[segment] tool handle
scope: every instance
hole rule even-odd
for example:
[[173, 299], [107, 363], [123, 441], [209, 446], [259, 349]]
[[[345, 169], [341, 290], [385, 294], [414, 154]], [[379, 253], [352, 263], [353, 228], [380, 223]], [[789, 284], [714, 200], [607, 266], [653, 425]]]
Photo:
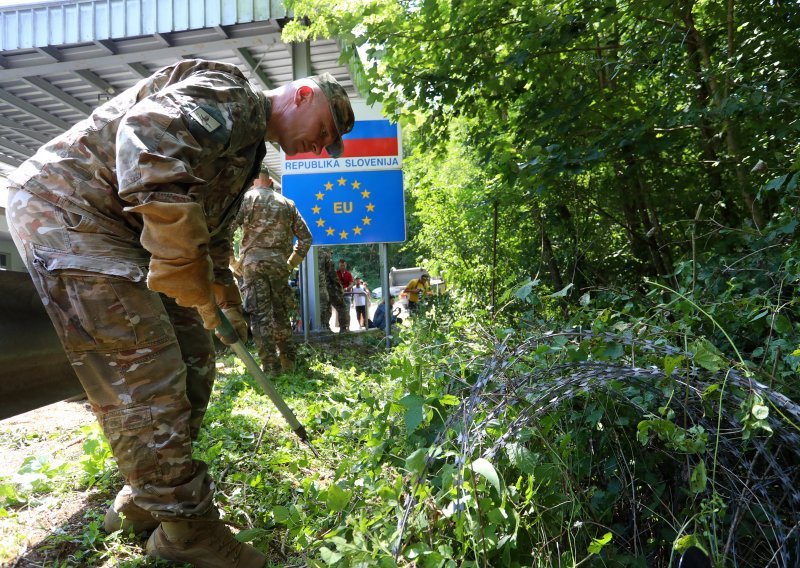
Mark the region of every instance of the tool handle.
[[220, 323], [215, 330], [226, 345], [231, 345], [241, 340], [233, 326], [223, 312], [217, 305], [217, 314], [220, 320]]
[[305, 432], [302, 425], [248, 350], [221, 309], [217, 308], [221, 324], [216, 329], [226, 340], [231, 339], [229, 346], [245, 365], [250, 373], [257, 381], [287, 422], [294, 432], [300, 429]]

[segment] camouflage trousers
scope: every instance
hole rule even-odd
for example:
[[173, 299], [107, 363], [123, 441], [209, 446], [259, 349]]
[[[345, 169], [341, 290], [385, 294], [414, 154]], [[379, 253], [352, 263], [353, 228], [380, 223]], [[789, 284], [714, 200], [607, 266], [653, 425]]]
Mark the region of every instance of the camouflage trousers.
[[88, 214], [67, 211], [25, 191], [11, 187], [6, 211], [12, 237], [24, 260], [38, 292], [112, 450], [126, 483], [132, 487], [133, 501], [160, 519], [188, 518], [205, 513], [213, 505], [213, 485], [205, 463], [192, 459], [192, 441], [196, 439], [208, 404], [215, 375], [214, 350], [211, 333], [204, 329], [197, 311], [177, 306], [171, 299], [148, 290], [145, 281], [146, 251], [141, 262], [128, 260], [137, 253], [135, 245], [108, 230]]
[[340, 330], [349, 330], [350, 322], [350, 312], [349, 307], [346, 303], [343, 294], [340, 289], [332, 291], [327, 289], [323, 292], [323, 286], [320, 289], [320, 299], [321, 323], [325, 329], [329, 329], [330, 322], [332, 314], [332, 308], [336, 310], [337, 315], [339, 322]]
[[329, 295], [327, 288], [322, 282], [322, 278], [320, 278], [319, 295], [321, 322], [321, 329], [330, 330], [330, 322], [332, 313], [330, 304]]
[[244, 283], [243, 300], [244, 310], [249, 314], [251, 328], [264, 371], [269, 374], [278, 372], [280, 368], [278, 353], [293, 362], [296, 356], [296, 347], [294, 343], [289, 314], [295, 301], [293, 293], [288, 284], [289, 269], [285, 262], [281, 264], [267, 261], [254, 261], [244, 265], [243, 270]]

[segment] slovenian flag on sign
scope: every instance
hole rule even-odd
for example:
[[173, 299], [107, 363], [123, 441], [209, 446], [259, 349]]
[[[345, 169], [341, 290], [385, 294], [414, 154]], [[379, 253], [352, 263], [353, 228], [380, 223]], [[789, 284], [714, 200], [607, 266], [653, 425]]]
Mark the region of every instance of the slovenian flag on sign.
[[[355, 122], [353, 130], [343, 136], [344, 151], [341, 157], [371, 157], [398, 156], [399, 151], [398, 144], [398, 125], [387, 120], [360, 120]], [[312, 153], [299, 153], [293, 156], [285, 156], [286, 161], [326, 158], [331, 156], [324, 150], [319, 156]]]

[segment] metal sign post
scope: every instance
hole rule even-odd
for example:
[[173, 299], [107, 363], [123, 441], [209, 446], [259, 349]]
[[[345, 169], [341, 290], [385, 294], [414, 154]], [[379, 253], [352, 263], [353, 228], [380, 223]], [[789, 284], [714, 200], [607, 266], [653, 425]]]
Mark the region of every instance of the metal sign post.
[[314, 276], [318, 274], [318, 255], [317, 250], [312, 247], [300, 267], [301, 282], [302, 322], [305, 341], [308, 341], [308, 335], [310, 330], [319, 330], [319, 325], [321, 308], [320, 306], [318, 286], [313, 285], [319, 280]]
[[309, 287], [307, 283], [307, 279], [305, 274], [306, 270], [306, 259], [301, 264], [298, 276], [298, 286], [300, 287], [301, 317], [302, 326], [303, 330], [304, 340], [307, 343], [309, 339], [309, 332], [310, 328], [308, 316], [309, 312], [308, 291]]
[[380, 243], [379, 248], [381, 264], [381, 273], [382, 299], [384, 306], [385, 321], [384, 325], [385, 335], [385, 339], [387, 350], [391, 345], [391, 320], [392, 316], [391, 299], [391, 292], [389, 282], [388, 243]]

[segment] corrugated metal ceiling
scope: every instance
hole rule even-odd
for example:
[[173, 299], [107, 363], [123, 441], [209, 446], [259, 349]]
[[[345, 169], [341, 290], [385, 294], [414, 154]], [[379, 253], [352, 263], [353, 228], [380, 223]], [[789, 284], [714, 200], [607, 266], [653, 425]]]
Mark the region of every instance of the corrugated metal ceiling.
[[39, 146], [88, 115], [95, 107], [157, 69], [182, 58], [195, 57], [224, 61], [235, 64], [260, 88], [277, 88], [304, 74], [331, 72], [352, 96], [359, 96], [350, 68], [338, 63], [341, 47], [336, 40], [319, 40], [304, 46], [283, 44], [280, 38], [281, 29], [287, 20], [285, 10], [280, 3], [260, 0], [95, 0], [87, 1], [55, 2], [0, 8], [0, 162], [16, 166], [33, 154]]

